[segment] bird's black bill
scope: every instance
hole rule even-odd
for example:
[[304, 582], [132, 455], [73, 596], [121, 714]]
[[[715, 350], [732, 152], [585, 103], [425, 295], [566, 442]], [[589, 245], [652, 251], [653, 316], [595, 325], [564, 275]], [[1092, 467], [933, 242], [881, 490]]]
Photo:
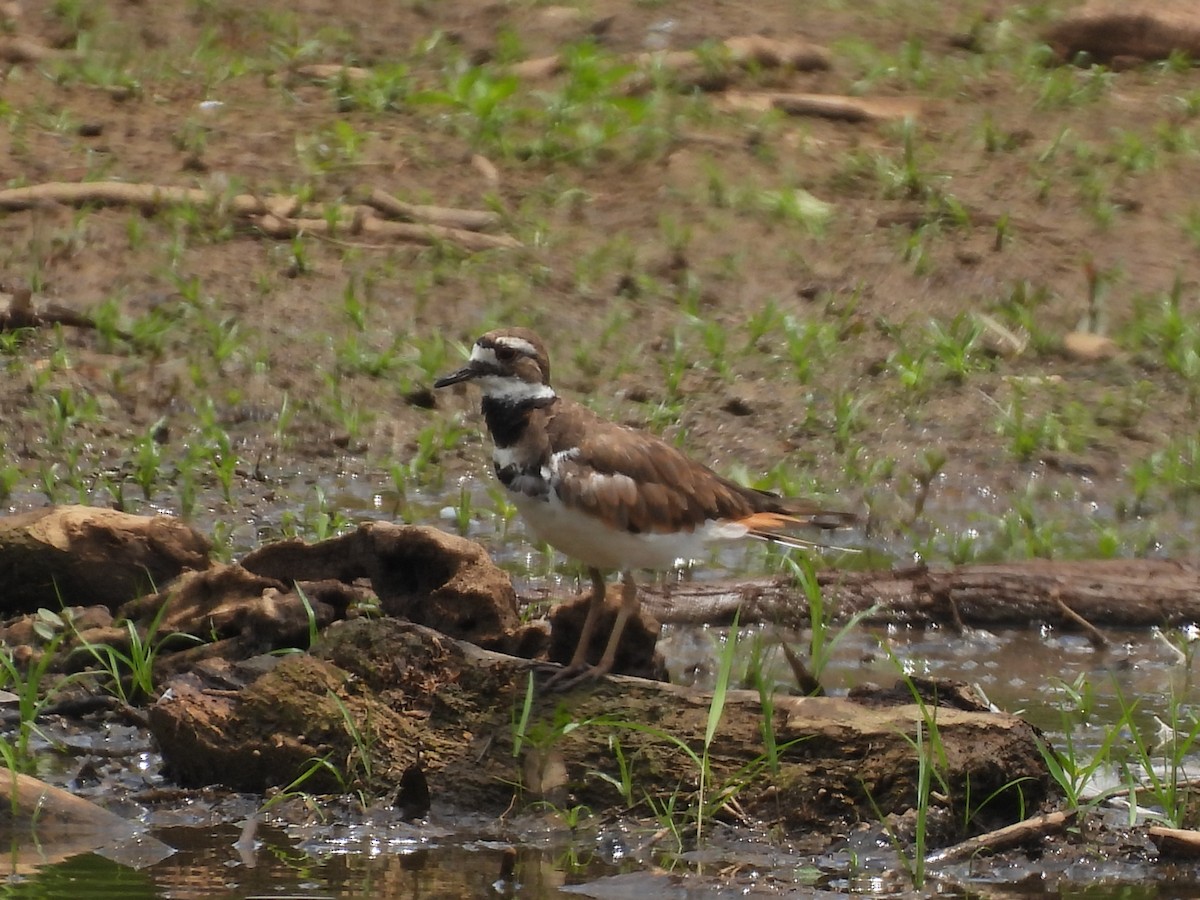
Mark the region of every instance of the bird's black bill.
[[454, 372], [439, 378], [435, 381], [433, 386], [435, 389], [445, 387], [468, 380], [480, 374], [479, 370], [472, 365], [468, 365]]

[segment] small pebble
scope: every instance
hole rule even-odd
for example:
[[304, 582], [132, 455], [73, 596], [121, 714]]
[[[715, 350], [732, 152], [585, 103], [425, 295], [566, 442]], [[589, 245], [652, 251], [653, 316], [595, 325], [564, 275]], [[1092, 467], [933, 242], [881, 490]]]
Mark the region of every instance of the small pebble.
[[1066, 356], [1079, 361], [1099, 361], [1113, 358], [1118, 355], [1119, 350], [1115, 342], [1109, 337], [1093, 333], [1075, 331], [1065, 335], [1063, 339], [1063, 349]]

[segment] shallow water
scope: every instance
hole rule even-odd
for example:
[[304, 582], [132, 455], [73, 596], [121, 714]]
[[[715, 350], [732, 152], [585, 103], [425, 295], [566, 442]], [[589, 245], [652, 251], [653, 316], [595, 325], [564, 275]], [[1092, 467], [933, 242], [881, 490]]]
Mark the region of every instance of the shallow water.
[[[121, 849], [87, 853], [9, 879], [3, 896], [51, 898], [134, 897], [328, 898], [746, 896], [897, 894], [911, 889], [882, 830], [869, 825], [838, 847], [821, 853], [808, 835], [769, 835], [746, 829], [716, 831], [703, 853], [679, 853], [665, 840], [647, 847], [656, 826], [584, 818], [574, 832], [554, 814], [528, 813], [497, 820], [435, 807], [426, 823], [401, 823], [389, 808], [364, 812], [345, 805], [310, 811], [294, 800], [276, 816], [268, 814], [248, 834], [242, 828], [262, 799], [201, 792], [176, 803], [142, 803], [145, 792], [167, 787], [146, 736], [122, 725], [92, 738], [95, 746], [125, 759], [110, 759], [99, 783], [81, 790], [124, 815], [146, 822], [149, 834], [176, 850], [163, 860], [136, 869]], [[1066, 723], [1063, 685], [1082, 675], [1094, 686], [1093, 715], [1074, 731], [1078, 747], [1095, 747], [1106, 724], [1120, 717], [1120, 696], [1137, 701], [1141, 718], [1162, 710], [1172, 689], [1193, 695], [1178, 656], [1162, 639], [1145, 632], [1114, 634], [1111, 649], [1097, 653], [1079, 636], [1022, 630], [954, 635], [940, 630], [862, 629], [842, 640], [824, 679], [834, 693], [863, 682], [894, 682], [898, 665], [911, 674], [955, 678], [976, 684], [1000, 707], [1021, 713], [1060, 742]], [[1200, 883], [1200, 867], [1161, 866], [1145, 849], [1123, 845], [1088, 852], [1051, 842], [1036, 863], [999, 858], [946, 867], [926, 887], [941, 896], [985, 896], [1002, 884], [1006, 896], [1161, 897]], [[667, 628], [661, 643], [675, 678], [702, 686], [711, 684], [714, 655], [728, 628]], [[787, 667], [772, 649], [780, 639], [802, 644], [805, 635], [755, 625], [738, 631], [743, 647], [762, 640], [768, 673], [784, 681]], [[50, 780], [69, 781], [78, 761], [64, 757], [41, 774]], [[513, 874], [502, 878], [507, 855]], [[1101, 776], [1120, 784], [1119, 772]], [[114, 791], [127, 798], [114, 804]], [[895, 658], [880, 649], [885, 641]]]
[[[718, 832], [702, 854], [682, 854], [647, 843], [655, 827], [585, 820], [576, 832], [551, 814], [483, 821], [457, 810], [436, 809], [420, 827], [396, 822], [392, 811], [331, 810], [326, 820], [302, 810], [274, 822], [269, 815], [248, 837], [241, 826], [262, 799], [207, 795], [164, 806], [138, 802], [139, 793], [164, 786], [153, 750], [142, 736], [118, 728], [113, 733], [71, 738], [75, 745], [88, 740], [126, 759], [109, 763], [92, 794], [110, 808], [147, 824], [148, 833], [176, 851], [153, 865], [126, 851], [87, 853], [16, 874], [4, 886], [4, 896], [51, 898], [132, 897], [446, 897], [479, 896], [563, 897], [878, 895], [911, 889], [884, 834], [869, 826], [833, 851], [816, 853], [805, 836]], [[1099, 747], [1107, 728], [1128, 710], [1131, 721], [1152, 731], [1174, 694], [1192, 708], [1198, 699], [1186, 663], [1165, 636], [1146, 631], [1107, 633], [1112, 646], [1099, 652], [1082, 637], [1049, 629], [972, 630], [960, 635], [941, 629], [861, 628], [844, 636], [821, 680], [835, 694], [866, 682], [892, 684], [901, 672], [973, 683], [999, 708], [1025, 716], [1059, 744], [1069, 735], [1078, 753]], [[520, 595], [533, 602], [576, 592], [579, 572], [559, 557], [524, 540], [520, 524], [495, 510], [485, 484], [473, 479], [399, 497], [380, 476], [348, 473], [305, 487], [305, 497], [248, 498], [236, 511], [205, 495], [209, 510], [196, 522], [203, 530], [223, 521], [226, 551], [233, 557], [291, 530], [308, 536], [323, 511], [338, 511], [349, 521], [414, 519], [457, 531], [464, 496], [472, 509], [464, 532], [487, 545], [495, 558], [513, 574]], [[1007, 896], [1159, 897], [1200, 889], [1200, 868], [1162, 866], [1137, 847], [1102, 848], [1082, 859], [1078, 848], [1050, 844], [1037, 864], [1001, 859], [947, 868], [926, 889], [944, 896], [979, 896], [999, 889]], [[928, 506], [923, 552], [949, 547], [964, 534], [984, 543], [1001, 541], [1006, 527], [994, 494], [971, 479], [958, 478]], [[710, 687], [718, 651], [728, 628], [666, 627], [659, 643], [674, 681]], [[779, 562], [758, 544], [724, 548], [687, 577], [709, 579], [768, 574]], [[803, 651], [808, 635], [759, 624], [739, 631], [743, 660], [758, 642], [769, 677], [786, 689], [790, 675], [777, 645], [783, 640]], [[1056, 522], [1073, 520], [1081, 546], [1091, 541], [1104, 518], [1085, 496], [1043, 498], [1059, 504]], [[69, 784], [79, 763], [70, 756], [48, 762], [43, 778]], [[922, 555], [909, 544], [872, 540], [875, 551], [899, 561]], [[1097, 772], [1095, 790], [1123, 783], [1122, 771]], [[508, 857], [512, 876], [501, 877]], [[113, 802], [111, 790], [129, 799]]]

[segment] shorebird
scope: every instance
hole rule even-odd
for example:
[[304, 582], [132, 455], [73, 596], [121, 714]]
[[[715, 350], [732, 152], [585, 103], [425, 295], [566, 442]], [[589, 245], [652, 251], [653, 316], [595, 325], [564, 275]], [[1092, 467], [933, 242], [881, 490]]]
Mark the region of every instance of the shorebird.
[[[554, 674], [550, 683], [569, 678], [567, 685], [611, 672], [625, 623], [638, 607], [635, 570], [667, 570], [684, 560], [703, 558], [709, 543], [751, 537], [796, 546], [814, 546], [792, 534], [796, 529], [845, 527], [858, 520], [853, 514], [824, 509], [814, 501], [789, 499], [736, 484], [652, 434], [610, 422], [580, 404], [558, 395], [551, 383], [549, 357], [541, 339], [527, 328], [504, 328], [485, 333], [474, 343], [467, 365], [434, 381], [435, 389], [472, 381], [482, 390], [482, 413], [493, 442], [494, 471], [534, 536], [587, 566], [592, 585], [588, 610], [576, 649], [567, 667]], [[606, 595], [606, 571], [621, 572], [622, 601], [603, 654], [595, 665], [588, 665], [587, 653]]]

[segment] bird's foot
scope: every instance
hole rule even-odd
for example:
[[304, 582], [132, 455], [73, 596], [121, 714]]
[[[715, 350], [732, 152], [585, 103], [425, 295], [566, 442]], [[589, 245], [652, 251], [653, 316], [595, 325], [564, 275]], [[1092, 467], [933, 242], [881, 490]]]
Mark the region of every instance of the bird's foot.
[[598, 680], [609, 673], [611, 666], [593, 665], [585, 663], [578, 665], [573, 665], [560, 668], [539, 687], [541, 691], [552, 693], [564, 693], [590, 681]]
[[530, 673], [542, 687], [564, 674], [567, 670], [562, 664], [543, 659], [533, 659], [530, 666]]

